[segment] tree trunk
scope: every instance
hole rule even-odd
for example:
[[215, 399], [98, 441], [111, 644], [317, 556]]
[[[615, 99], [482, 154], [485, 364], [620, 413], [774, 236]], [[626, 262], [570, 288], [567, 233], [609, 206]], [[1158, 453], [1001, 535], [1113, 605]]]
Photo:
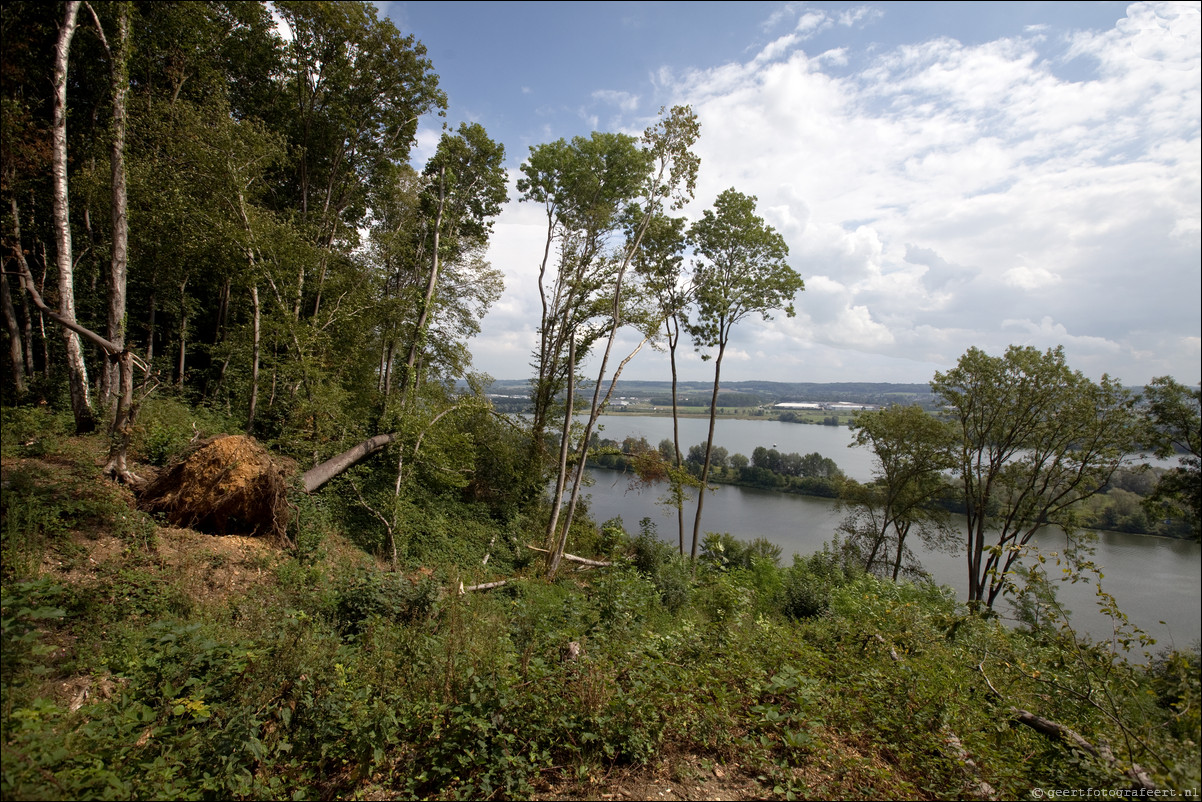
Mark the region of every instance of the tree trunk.
[[305, 493], [312, 493], [343, 472], [369, 456], [379, 451], [400, 437], [399, 431], [375, 436], [312, 468], [302, 475], [302, 485]]
[[[112, 250], [108, 286], [107, 340], [124, 349], [128, 252], [127, 194], [124, 155], [126, 132], [126, 101], [129, 86], [128, 67], [130, 32], [130, 9], [128, 3], [119, 3], [117, 38], [110, 52], [113, 135], [111, 150], [111, 184]], [[112, 399], [120, 374], [120, 366], [107, 359], [101, 381], [101, 401], [106, 404]]]
[[182, 390], [184, 383], [186, 363], [186, 342], [188, 321], [186, 287], [189, 278], [185, 277], [180, 286], [180, 316], [179, 349], [177, 365], [177, 387]]
[[[53, 146], [53, 213], [56, 238], [56, 256], [59, 278], [59, 317], [74, 324], [75, 316], [72, 243], [69, 216], [66, 114], [68, 57], [71, 41], [77, 25], [78, 12], [81, 4], [78, 0], [71, 0], [65, 4], [64, 21], [60, 27], [55, 52], [53, 122], [52, 138]], [[91, 432], [95, 427], [95, 419], [90, 407], [87, 372], [78, 332], [64, 324], [63, 331], [67, 355], [69, 388], [77, 433]]]
[[[549, 576], [554, 576], [558, 569], [563, 551], [557, 537], [559, 516], [562, 505], [562, 498], [566, 483], [567, 461], [570, 444], [571, 423], [574, 410], [575, 354], [575, 337], [569, 341], [568, 380], [564, 426], [561, 438], [559, 458], [557, 463], [556, 482], [553, 498], [553, 505], [547, 531], [547, 540], [550, 551], [547, 562]], [[567, 531], [565, 527], [564, 541], [566, 546]]]
[[32, 275], [24, 265], [22, 276], [24, 288], [39, 309], [62, 327], [72, 331], [102, 349], [107, 356], [119, 362], [119, 381], [121, 390], [118, 397], [113, 426], [111, 430], [112, 440], [108, 464], [105, 469], [113, 477], [132, 483], [140, 483], [142, 479], [127, 470], [127, 454], [130, 436], [130, 429], [136, 410], [133, 403], [133, 375], [134, 357], [131, 351], [123, 349], [73, 320], [55, 312], [47, 306], [34, 284]]
[[[6, 275], [0, 275], [0, 303], [9, 337], [9, 345], [10, 365], [12, 372], [15, 392], [19, 396], [23, 396], [26, 391], [25, 374], [25, 363], [21, 339], [21, 333], [16, 314], [11, 298], [11, 293], [8, 279]], [[18, 251], [21, 247], [18, 241], [17, 247]]]
[[157, 291], [152, 289], [149, 301], [149, 310], [147, 342], [147, 359], [148, 369], [153, 369], [154, 351], [154, 344], [156, 325], [157, 303]]
[[701, 479], [701, 486], [698, 492], [698, 503], [693, 532], [690, 556], [693, 561], [697, 559], [698, 546], [704, 499], [706, 494], [712, 455], [712, 445], [715, 429], [717, 408], [716, 403], [719, 391], [721, 366], [726, 343], [724, 338], [719, 346], [719, 351], [715, 364], [715, 377], [711, 400], [709, 426], [706, 444], [705, 455]]
[[[25, 299], [24, 293], [21, 294], [24, 314], [24, 332], [19, 328], [11, 298], [11, 290], [6, 276], [0, 276], [3, 281], [2, 291], [5, 320], [9, 330], [10, 340], [10, 353], [15, 385], [18, 395], [24, 394], [26, 387], [25, 380], [33, 377], [31, 318]], [[24, 281], [23, 275], [30, 273], [24, 254], [19, 211], [14, 195], [10, 200], [14, 241], [14, 255], [21, 273], [18, 286], [22, 286]]]
[[250, 289], [252, 303], [253, 327], [252, 361], [251, 382], [246, 431], [249, 435], [253, 431], [258, 395], [258, 387], [260, 364], [260, 336], [261, 308], [258, 293], [257, 284], [252, 284]]
[[[29, 307], [29, 303], [24, 293], [20, 293], [21, 300], [22, 336], [25, 364], [25, 371], [27, 378], [32, 379], [36, 372], [34, 357], [34, 341], [32, 321], [33, 316]], [[21, 258], [22, 263], [24, 259], [23, 252]]]
[[[680, 446], [678, 400], [678, 375], [676, 361], [676, 348], [679, 342], [680, 328], [676, 316], [672, 316], [665, 324], [669, 344], [671, 377], [671, 395], [673, 426], [673, 442], [675, 454], [676, 466], [679, 473], [683, 468], [682, 452]], [[676, 493], [679, 540], [679, 555], [684, 556], [685, 528], [683, 506], [683, 487], [676, 489]], [[676, 323], [676, 329], [674, 335], [671, 326]], [[677, 477], [673, 482], [680, 482]]]
[[423, 341], [429, 313], [437, 283], [440, 268], [439, 253], [441, 228], [445, 206], [445, 166], [440, 169], [439, 180], [439, 204], [434, 223], [432, 258], [432, 263], [422, 304], [406, 361], [406, 367], [401, 377], [400, 391], [403, 395], [413, 381], [413, 377], [418, 351]]
[[231, 276], [227, 276], [223, 284], [222, 290], [220, 294], [219, 307], [217, 318], [217, 325], [214, 340], [214, 344], [220, 343], [224, 340], [230, 301], [232, 280]]
[[1117, 759], [1104, 743], [1096, 746], [1072, 729], [1058, 722], [1042, 717], [1023, 709], [1010, 706], [1009, 711], [1015, 721], [1051, 738], [1064, 740], [1072, 746], [1101, 760], [1112, 768], [1123, 770], [1133, 782], [1135, 787], [1147, 791], [1155, 790], [1156, 786], [1142, 767], [1138, 764], [1132, 763], [1127, 767]]

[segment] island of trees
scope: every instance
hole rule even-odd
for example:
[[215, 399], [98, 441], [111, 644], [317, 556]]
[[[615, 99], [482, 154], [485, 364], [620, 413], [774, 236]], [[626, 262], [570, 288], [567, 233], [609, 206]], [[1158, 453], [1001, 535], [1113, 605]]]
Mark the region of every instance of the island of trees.
[[[425, 47], [363, 2], [78, 2], [10, 2], [3, 6], [3, 310], [2, 791], [4, 798], [496, 798], [624, 793], [647, 796], [658, 786], [731, 797], [1013, 798], [1034, 788], [1195, 789], [1199, 783], [1199, 651], [1157, 650], [1098, 586], [1116, 636], [1103, 644], [1080, 637], [1046, 585], [1052, 559], [1075, 577], [1092, 576], [1084, 551], [1050, 557], [1030, 551], [1033, 532], [1054, 523], [1084, 544], [1078, 515], [1143, 448], [1181, 460], [1148, 490], [1148, 510], [1198, 531], [1199, 392], [1164, 377], [1138, 393], [1070, 369], [1060, 349], [1011, 348], [1000, 357], [972, 349], [930, 383], [934, 409], [897, 404], [856, 418], [857, 434], [878, 458], [877, 481], [837, 487], [850, 518], [824, 551], [783, 564], [772, 544], [704, 531], [704, 487], [735, 472], [768, 481], [837, 483], [838, 467], [822, 456], [756, 452], [741, 461], [712, 447], [726, 349], [738, 324], [792, 314], [804, 283], [753, 197], [730, 187], [691, 223], [679, 214], [696, 193], [700, 124], [689, 107], [664, 108], [640, 136], [605, 132], [532, 146], [521, 166], [516, 199], [544, 211], [545, 242], [530, 260], [541, 303], [527, 418], [498, 411], [467, 347], [503, 286], [486, 255], [493, 222], [508, 197], [503, 148], [480, 124], [444, 125], [425, 164], [411, 158], [418, 127], [447, 107]], [[673, 534], [590, 521], [581, 492], [587, 460], [608, 458], [595, 430], [627, 365], [650, 342], [668, 350], [672, 376], [665, 396], [679, 412], [678, 349], [697, 348], [709, 363], [707, 443], [683, 448], [679, 438], [621, 449], [644, 481], [659, 483], [679, 512]], [[912, 577], [908, 537], [948, 540], [947, 497], [963, 507], [969, 599]], [[692, 522], [682, 512], [687, 493], [701, 494]], [[1017, 600], [1017, 620], [1002, 620], [1005, 599]]]

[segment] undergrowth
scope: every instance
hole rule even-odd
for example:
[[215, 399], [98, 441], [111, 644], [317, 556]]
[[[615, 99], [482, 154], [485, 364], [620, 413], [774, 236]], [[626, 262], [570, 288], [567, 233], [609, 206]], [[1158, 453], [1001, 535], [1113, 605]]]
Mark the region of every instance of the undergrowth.
[[[757, 795], [787, 798], [963, 798], [989, 786], [1001, 798], [1028, 798], [1033, 787], [1127, 788], [1130, 763], [1139, 763], [1162, 789], [1198, 787], [1199, 663], [1197, 652], [1164, 653], [1143, 667], [1126, 663], [1100, 646], [1069, 641], [1055, 623], [1017, 631], [969, 613], [946, 588], [884, 582], [848, 567], [837, 545], [781, 568], [771, 549], [715, 535], [695, 568], [660, 541], [649, 521], [632, 537], [611, 522], [593, 533], [593, 553], [613, 556], [614, 567], [573, 573], [549, 584], [520, 545], [537, 526], [495, 520], [447, 497], [409, 497], [397, 571], [369, 533], [347, 530], [347, 499], [303, 501], [289, 553], [242, 563], [215, 550], [190, 564], [254, 576], [251, 587], [198, 597], [195, 582], [169, 566], [163, 541], [123, 493], [100, 480], [86, 444], [69, 439], [53, 418], [36, 413], [4, 434], [3, 769], [0, 790], [5, 798], [405, 798], [490, 799], [599, 792], [588, 779], [655, 764], [663, 755], [686, 754], [738, 769]], [[1030, 710], [1113, 750], [1115, 764], [1015, 723], [1012, 707]], [[460, 595], [457, 582], [509, 578], [495, 590]], [[116, 538], [121, 547], [96, 562], [93, 547], [98, 537]], [[220, 539], [184, 532], [188, 547], [203, 553]]]

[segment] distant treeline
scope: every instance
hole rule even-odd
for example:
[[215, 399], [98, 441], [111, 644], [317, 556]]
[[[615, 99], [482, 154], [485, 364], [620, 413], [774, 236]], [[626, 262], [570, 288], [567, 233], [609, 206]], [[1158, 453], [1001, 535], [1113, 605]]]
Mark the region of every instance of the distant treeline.
[[[932, 397], [929, 385], [924, 383], [850, 382], [826, 383], [746, 381], [742, 382], [724, 382], [719, 395], [718, 406], [742, 406], [787, 402], [827, 402], [844, 401], [869, 404], [914, 403], [929, 405]], [[631, 381], [621, 380], [614, 391], [615, 398], [622, 396], [648, 398], [657, 406], [670, 406], [671, 384], [666, 381]], [[708, 406], [713, 386], [706, 382], [686, 382], [678, 384], [678, 403], [685, 405], [684, 399], [690, 399], [694, 405]], [[530, 390], [529, 380], [495, 380], [487, 389], [490, 394], [529, 396]], [[756, 400], [747, 403], [738, 403], [726, 397], [753, 396]]]
[[[834, 461], [816, 452], [808, 454], [786, 453], [760, 446], [753, 451], [750, 458], [740, 453], [730, 454], [726, 448], [716, 445], [711, 452], [711, 482], [830, 498], [839, 497], [839, 483], [845, 476]], [[654, 449], [644, 437], [628, 437], [621, 441], [595, 436], [591, 443], [590, 464], [597, 467], [656, 477], [662, 476], [661, 465], [675, 463], [675, 450], [671, 440], [665, 438]], [[700, 477], [705, 454], [705, 442], [689, 447], [683, 457], [684, 467], [695, 477]]]

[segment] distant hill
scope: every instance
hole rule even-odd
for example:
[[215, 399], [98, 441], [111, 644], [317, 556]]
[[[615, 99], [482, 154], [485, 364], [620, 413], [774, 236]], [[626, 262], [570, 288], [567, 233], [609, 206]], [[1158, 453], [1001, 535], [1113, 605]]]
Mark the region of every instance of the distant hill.
[[[872, 404], [909, 403], [928, 404], [932, 398], [929, 385], [924, 383], [850, 382], [824, 383], [802, 382], [741, 381], [737, 382], [723, 382], [720, 389], [724, 392], [752, 394], [760, 399], [759, 403], [770, 404], [785, 402], [832, 402], [841, 401]], [[669, 394], [672, 389], [669, 381], [623, 381], [618, 383], [613, 396], [644, 398]], [[531, 386], [529, 380], [495, 380], [486, 390], [491, 394], [527, 397]], [[704, 394], [707, 399], [713, 385], [707, 382], [682, 382], [678, 382], [678, 392], [681, 396]]]

